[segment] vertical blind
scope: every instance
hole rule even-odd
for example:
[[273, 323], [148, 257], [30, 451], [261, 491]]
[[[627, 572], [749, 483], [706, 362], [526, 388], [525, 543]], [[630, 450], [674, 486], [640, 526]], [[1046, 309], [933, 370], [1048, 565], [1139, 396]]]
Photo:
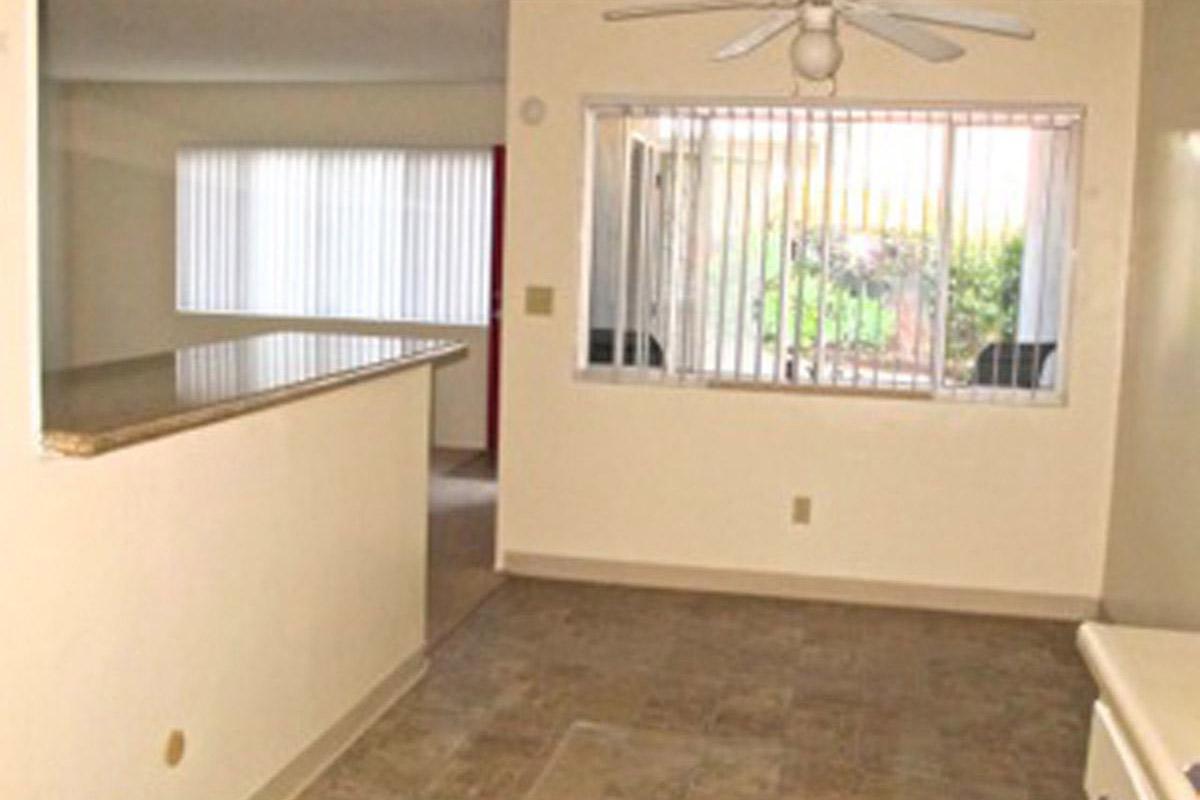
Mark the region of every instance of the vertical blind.
[[304, 317], [382, 320], [464, 325], [488, 324], [492, 229], [493, 171], [491, 150], [345, 149], [315, 148], [196, 148], [182, 150], [177, 157], [177, 306], [182, 311]]
[[1081, 115], [1072, 109], [982, 108], [600, 106], [592, 109], [590, 296], [585, 364], [614, 368], [612, 375], [778, 385], [805, 385], [873, 391], [948, 394], [967, 398], [1054, 397], [1061, 386], [1061, 334], [1064, 328], [1066, 273], [1071, 257]]

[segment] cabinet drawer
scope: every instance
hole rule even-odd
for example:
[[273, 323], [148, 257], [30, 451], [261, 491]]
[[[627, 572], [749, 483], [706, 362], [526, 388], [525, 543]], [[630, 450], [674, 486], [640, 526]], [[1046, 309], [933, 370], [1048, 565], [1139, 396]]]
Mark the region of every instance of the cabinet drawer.
[[1159, 800], [1151, 788], [1135, 754], [1108, 706], [1101, 700], [1095, 703], [1092, 717], [1085, 785], [1086, 792], [1090, 800]]

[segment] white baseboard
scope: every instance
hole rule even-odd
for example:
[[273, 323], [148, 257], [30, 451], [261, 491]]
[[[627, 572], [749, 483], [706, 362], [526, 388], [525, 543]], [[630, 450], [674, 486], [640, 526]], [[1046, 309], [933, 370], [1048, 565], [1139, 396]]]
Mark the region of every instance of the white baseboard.
[[595, 559], [512, 551], [504, 551], [501, 570], [512, 575], [657, 588], [765, 596], [967, 613], [1075, 621], [1095, 618], [1099, 611], [1099, 600], [1083, 596], [902, 583], [838, 577], [822, 577], [779, 573]]
[[273, 778], [250, 796], [249, 800], [292, 800], [307, 788], [381, 716], [423, 676], [428, 663], [423, 649], [399, 665], [381, 681], [360, 701], [298, 755]]

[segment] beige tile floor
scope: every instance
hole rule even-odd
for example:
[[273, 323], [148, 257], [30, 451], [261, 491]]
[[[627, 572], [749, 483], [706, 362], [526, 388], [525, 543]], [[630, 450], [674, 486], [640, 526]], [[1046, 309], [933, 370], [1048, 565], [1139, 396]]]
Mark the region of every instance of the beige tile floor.
[[1091, 684], [1074, 650], [1071, 625], [1030, 621], [510, 579], [434, 650], [429, 674], [310, 788], [304, 800], [758, 800], [839, 800], [892, 798], [978, 800], [1079, 800]]

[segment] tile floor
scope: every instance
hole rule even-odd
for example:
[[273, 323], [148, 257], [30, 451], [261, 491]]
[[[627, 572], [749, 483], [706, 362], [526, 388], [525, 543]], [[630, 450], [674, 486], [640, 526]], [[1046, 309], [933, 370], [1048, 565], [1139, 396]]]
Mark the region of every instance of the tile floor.
[[955, 798], [959, 800], [1079, 800], [1091, 683], [1073, 648], [1073, 626], [1029, 621], [513, 579], [505, 583], [434, 651], [428, 675], [311, 787], [303, 800], [818, 800]]

